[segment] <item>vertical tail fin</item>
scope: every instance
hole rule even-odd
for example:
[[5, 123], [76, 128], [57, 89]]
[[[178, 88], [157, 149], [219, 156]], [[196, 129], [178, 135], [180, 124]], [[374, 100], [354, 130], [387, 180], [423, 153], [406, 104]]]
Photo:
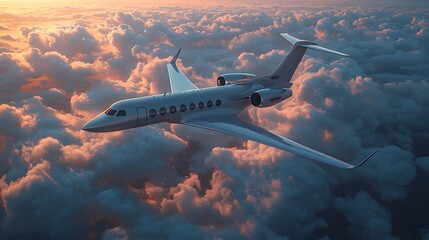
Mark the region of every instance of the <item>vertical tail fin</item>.
[[179, 50], [169, 63], [168, 62], [167, 67], [170, 83], [171, 91], [174, 92], [178, 92], [190, 90], [194, 89], [198, 89], [186, 76], [181, 70], [177, 67], [176, 62], [181, 51], [181, 49], [179, 49]]
[[279, 79], [284, 82], [290, 82], [291, 79], [307, 49], [311, 49], [329, 53], [347, 57], [350, 55], [343, 53], [326, 48], [316, 45], [318, 44], [310, 41], [301, 40], [290, 35], [286, 33], [283, 33], [280, 35], [294, 45], [291, 51], [281, 63], [280, 63], [272, 74], [272, 79]]

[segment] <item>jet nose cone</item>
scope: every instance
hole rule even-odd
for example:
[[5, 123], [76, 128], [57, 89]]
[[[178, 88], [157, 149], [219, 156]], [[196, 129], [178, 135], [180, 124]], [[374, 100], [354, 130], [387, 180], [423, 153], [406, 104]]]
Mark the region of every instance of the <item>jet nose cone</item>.
[[105, 121], [102, 114], [100, 114], [85, 124], [82, 128], [82, 130], [90, 132], [102, 132], [103, 130], [103, 126], [105, 125]]
[[81, 128], [81, 129], [85, 131], [92, 132], [96, 132], [94, 131], [95, 129], [95, 125], [93, 120], [92, 120], [88, 122]]
[[85, 124], [82, 128], [82, 130], [90, 132], [107, 132], [115, 130], [114, 128], [115, 126], [115, 122], [112, 120], [115, 120], [108, 117], [106, 117], [104, 113], [101, 113], [101, 114], [97, 116]]

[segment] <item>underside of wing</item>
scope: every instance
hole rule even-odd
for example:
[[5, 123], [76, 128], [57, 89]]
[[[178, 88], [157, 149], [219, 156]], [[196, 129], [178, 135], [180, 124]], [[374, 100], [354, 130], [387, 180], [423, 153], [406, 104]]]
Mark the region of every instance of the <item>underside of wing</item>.
[[167, 68], [170, 81], [171, 91], [174, 92], [186, 91], [189, 90], [198, 89], [186, 76], [176, 65], [176, 61], [180, 53], [181, 48], [173, 58], [170, 63], [167, 64]]
[[376, 153], [378, 150], [373, 153], [365, 159], [359, 164], [355, 166], [337, 159], [325, 154], [304, 146], [291, 140], [259, 127], [243, 121], [235, 116], [224, 116], [217, 119], [201, 119], [185, 122], [184, 124], [196, 127], [208, 129], [232, 135], [242, 138], [247, 139], [270, 146], [293, 153], [297, 155], [305, 157], [309, 159], [318, 161], [336, 167], [343, 169], [352, 169], [360, 166]]

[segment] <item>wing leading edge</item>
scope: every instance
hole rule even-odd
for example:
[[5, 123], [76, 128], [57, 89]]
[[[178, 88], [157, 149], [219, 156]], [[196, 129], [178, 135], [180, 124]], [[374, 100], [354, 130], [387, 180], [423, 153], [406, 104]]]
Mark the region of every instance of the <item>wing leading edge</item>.
[[357, 165], [353, 165], [342, 161], [325, 154], [302, 145], [291, 140], [259, 127], [246, 122], [242, 121], [236, 116], [227, 116], [220, 119], [203, 119], [185, 122], [184, 124], [196, 127], [208, 129], [228, 134], [247, 139], [273, 147], [293, 153], [297, 155], [305, 157], [309, 159], [318, 161], [336, 167], [343, 169], [352, 169], [360, 166], [375, 154], [379, 149], [371, 154]]
[[170, 82], [171, 90], [173, 92], [187, 91], [188, 90], [198, 89], [186, 76], [176, 65], [176, 61], [181, 51], [181, 49], [180, 49], [173, 58], [170, 63], [167, 64], [167, 68]]

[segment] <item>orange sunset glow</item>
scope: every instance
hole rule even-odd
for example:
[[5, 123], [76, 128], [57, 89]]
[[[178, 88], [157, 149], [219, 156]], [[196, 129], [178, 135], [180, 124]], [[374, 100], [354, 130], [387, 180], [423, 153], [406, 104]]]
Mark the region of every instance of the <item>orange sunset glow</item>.
[[[193, 1], [152, 0], [144, 1], [25, 0], [21, 1], [1, 0], [0, 9], [0, 239], [407, 239], [429, 239], [427, 222], [429, 193], [426, 184], [429, 178], [429, 116], [428, 79], [429, 5], [424, 1], [351, 0], [301, 1]], [[286, 33], [350, 54], [350, 58], [342, 58], [312, 50], [307, 51], [292, 79], [292, 96], [279, 104], [267, 108], [250, 106], [240, 114], [240, 118], [354, 165], [377, 148], [381, 151], [357, 170], [346, 171], [319, 164], [291, 153], [248, 140], [185, 125], [165, 123], [109, 133], [92, 133], [80, 130], [83, 125], [119, 100], [171, 92], [167, 65], [178, 50], [182, 49], [177, 65], [198, 88], [216, 87], [216, 78], [223, 73], [251, 73], [261, 78], [271, 73], [293, 48], [279, 33]]]

